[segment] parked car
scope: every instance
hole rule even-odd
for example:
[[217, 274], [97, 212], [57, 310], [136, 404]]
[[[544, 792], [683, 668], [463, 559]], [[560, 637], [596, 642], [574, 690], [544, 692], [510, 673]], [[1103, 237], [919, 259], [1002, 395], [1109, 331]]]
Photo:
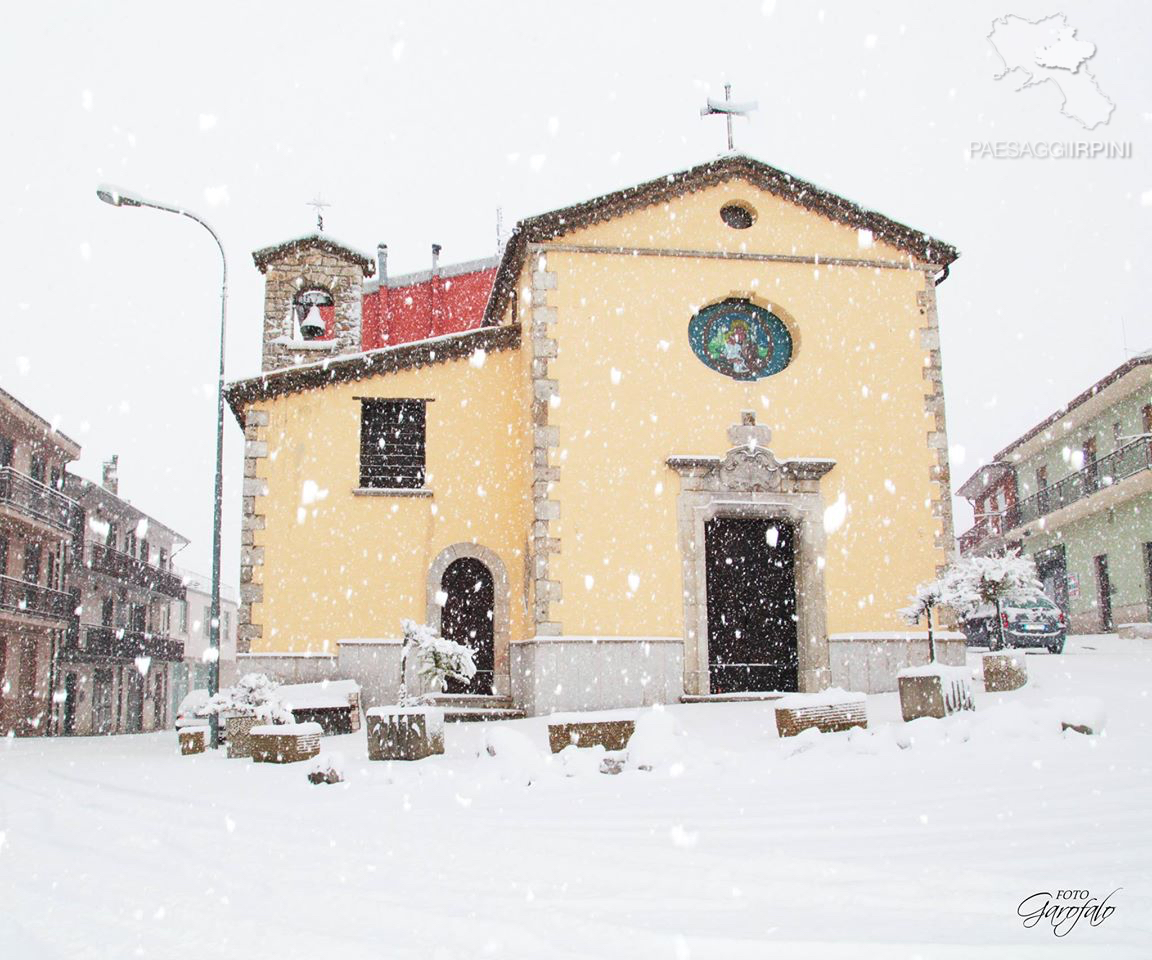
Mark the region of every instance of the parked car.
[[[1067, 631], [1066, 615], [1055, 603], [1044, 596], [1025, 603], [1002, 606], [1001, 619], [1003, 645], [1009, 647], [1043, 647], [1056, 654], [1063, 653]], [[1001, 649], [1001, 630], [997, 627], [995, 607], [988, 604], [964, 621], [963, 628], [970, 646], [986, 646], [993, 650]]]

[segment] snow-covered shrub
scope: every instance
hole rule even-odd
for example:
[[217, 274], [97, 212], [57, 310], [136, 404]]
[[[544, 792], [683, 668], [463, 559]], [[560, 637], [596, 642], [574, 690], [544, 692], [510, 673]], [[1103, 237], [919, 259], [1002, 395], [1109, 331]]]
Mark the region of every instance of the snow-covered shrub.
[[437, 692], [443, 691], [449, 678], [467, 684], [476, 674], [473, 648], [441, 637], [430, 626], [406, 619], [402, 622], [404, 637], [401, 658], [401, 705], [418, 702], [420, 698], [408, 698], [405, 683], [406, 664], [409, 655], [414, 655], [418, 674], [427, 688]]
[[1002, 632], [1001, 613], [1003, 604], [1026, 603], [1043, 595], [1032, 558], [1013, 554], [997, 557], [963, 557], [950, 564], [938, 579], [919, 585], [911, 598], [911, 603], [899, 612], [912, 624], [927, 619], [931, 662], [936, 660], [932, 618], [932, 611], [939, 606], [948, 607], [961, 617], [971, 616], [982, 606], [993, 605], [996, 610], [996, 630]]
[[197, 711], [198, 715], [225, 717], [229, 715], [253, 716], [262, 721], [283, 724], [295, 722], [292, 713], [283, 704], [278, 693], [279, 684], [261, 673], [252, 673], [242, 676], [235, 686], [222, 689]]
[[677, 736], [676, 728], [672, 715], [660, 705], [639, 713], [636, 719], [635, 729], [627, 745], [628, 766], [638, 769], [648, 771], [660, 768], [669, 770], [681, 761], [683, 751]]

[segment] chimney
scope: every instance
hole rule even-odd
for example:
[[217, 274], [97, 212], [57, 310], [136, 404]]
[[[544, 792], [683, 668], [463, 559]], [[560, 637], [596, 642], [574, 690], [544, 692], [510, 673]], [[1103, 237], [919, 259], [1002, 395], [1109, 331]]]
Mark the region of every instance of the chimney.
[[432, 271], [433, 275], [437, 275], [439, 271], [439, 258], [442, 248], [441, 244], [435, 243], [432, 246]]
[[102, 486], [111, 493], [118, 496], [118, 455], [113, 455], [111, 458], [103, 463], [102, 480]]
[[387, 244], [379, 243], [377, 246], [377, 274], [381, 290], [386, 286], [387, 276], [387, 265], [388, 249]]

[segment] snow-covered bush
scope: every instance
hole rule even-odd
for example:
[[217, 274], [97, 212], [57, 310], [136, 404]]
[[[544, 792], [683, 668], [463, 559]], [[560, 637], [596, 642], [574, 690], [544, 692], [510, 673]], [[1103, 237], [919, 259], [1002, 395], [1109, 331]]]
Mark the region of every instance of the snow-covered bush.
[[261, 673], [252, 673], [242, 676], [235, 686], [222, 689], [197, 711], [198, 715], [224, 717], [230, 715], [254, 716], [260, 720], [278, 724], [293, 723], [294, 717], [281, 701], [278, 691], [279, 684]]
[[418, 702], [420, 698], [408, 698], [405, 681], [407, 660], [410, 655], [415, 656], [417, 672], [427, 688], [442, 693], [449, 678], [467, 684], [476, 674], [473, 648], [441, 637], [429, 626], [405, 618], [402, 622], [404, 637], [401, 658], [401, 678], [400, 699], [401, 705]]
[[308, 775], [309, 782], [313, 784], [333, 784], [345, 781], [344, 764], [344, 756], [338, 752], [331, 754], [321, 754], [313, 759]]
[[1001, 612], [1003, 604], [1026, 603], [1043, 595], [1032, 557], [1011, 554], [997, 557], [962, 557], [948, 566], [941, 577], [918, 587], [911, 604], [900, 612], [913, 624], [926, 617], [928, 622], [931, 659], [936, 660], [932, 627], [932, 610], [938, 606], [948, 607], [961, 617], [972, 616], [981, 606], [994, 605], [996, 613], [996, 629], [1003, 645]]

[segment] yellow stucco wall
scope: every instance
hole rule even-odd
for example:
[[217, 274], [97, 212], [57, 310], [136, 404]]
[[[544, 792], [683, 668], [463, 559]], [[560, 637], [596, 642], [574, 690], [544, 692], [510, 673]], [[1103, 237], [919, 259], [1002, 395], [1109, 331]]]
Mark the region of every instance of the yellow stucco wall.
[[[560, 352], [548, 371], [559, 383], [560, 402], [549, 419], [559, 429], [561, 476], [550, 496], [562, 506], [548, 533], [561, 539], [563, 551], [551, 560], [549, 577], [562, 583], [563, 597], [550, 614], [568, 635], [683, 635], [682, 577], [676, 511], [679, 480], [664, 462], [672, 454], [724, 455], [727, 430], [747, 408], [774, 431], [771, 447], [779, 457], [832, 457], [838, 464], [821, 485], [828, 505], [843, 496], [848, 512], [843, 526], [828, 535], [826, 573], [828, 632], [908, 629], [894, 612], [946, 556], [933, 543], [941, 523], [932, 517], [929, 502], [938, 492], [929, 479], [935, 456], [926, 443], [935, 422], [924, 410], [926, 355], [918, 329], [926, 324], [916, 300], [926, 276], [918, 270], [547, 251], [547, 268], [558, 276], [547, 302], [559, 310], [554, 333]], [[862, 248], [856, 232], [737, 181], [565, 235], [557, 244], [651, 247], [908, 261], [908, 257], [882, 244]], [[750, 296], [773, 308], [790, 324], [797, 348], [791, 366], [776, 376], [749, 383], [733, 381], [705, 367], [692, 353], [687, 332], [690, 316], [704, 304], [733, 296]], [[729, 197], [749, 201], [759, 213], [754, 227], [739, 232], [722, 224], [717, 211]]]
[[[252, 652], [336, 652], [338, 639], [399, 636], [401, 617], [425, 621], [427, 570], [438, 553], [454, 543], [476, 541], [497, 552], [505, 565], [510, 583], [510, 633], [514, 638], [525, 631], [524, 554], [531, 513], [530, 442], [527, 401], [518, 350], [489, 353], [481, 368], [463, 359], [258, 402], [252, 408], [268, 411], [268, 457], [258, 461], [257, 476], [267, 482], [268, 496], [258, 497], [256, 511], [264, 514], [266, 527], [255, 532], [255, 546], [264, 546], [264, 563], [254, 568], [253, 581], [263, 585], [263, 602], [253, 604], [252, 621], [263, 627], [263, 636], [253, 641]], [[433, 398], [427, 409], [427, 485], [435, 491], [432, 499], [358, 496], [360, 404], [356, 397]], [[325, 493], [311, 503], [304, 503], [306, 483]]]

